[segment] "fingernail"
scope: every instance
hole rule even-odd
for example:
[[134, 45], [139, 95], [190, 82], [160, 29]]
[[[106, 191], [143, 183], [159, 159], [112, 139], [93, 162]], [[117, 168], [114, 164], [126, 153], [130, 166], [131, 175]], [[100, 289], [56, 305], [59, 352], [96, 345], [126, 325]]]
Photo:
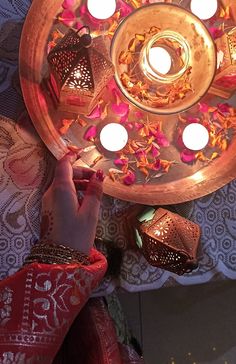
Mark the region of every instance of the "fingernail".
[[105, 177], [104, 172], [103, 170], [99, 169], [98, 171], [97, 169], [96, 175], [96, 179], [101, 182], [103, 182]]

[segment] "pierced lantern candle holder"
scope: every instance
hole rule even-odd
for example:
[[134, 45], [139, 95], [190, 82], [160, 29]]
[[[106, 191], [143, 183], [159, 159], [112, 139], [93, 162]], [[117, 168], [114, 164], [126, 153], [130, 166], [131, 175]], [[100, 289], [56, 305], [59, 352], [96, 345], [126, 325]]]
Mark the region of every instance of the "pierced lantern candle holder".
[[109, 40], [103, 36], [99, 36], [95, 38], [91, 37], [88, 27], [84, 27], [77, 32], [71, 29], [50, 52], [48, 56], [48, 60], [50, 71], [48, 83], [49, 88], [52, 95], [56, 101], [59, 110], [75, 113], [84, 114], [89, 114], [97, 104], [105, 87], [114, 74], [113, 65], [109, 58]]
[[140, 224], [138, 231], [142, 241], [142, 245], [141, 249], [142, 253], [148, 262], [152, 265], [175, 273], [179, 275], [190, 272], [198, 267], [197, 258], [197, 253], [200, 237], [200, 229], [198, 225], [182, 217], [163, 208], [156, 209], [156, 211], [152, 219]]
[[210, 93], [223, 98], [227, 99], [231, 97], [236, 90], [236, 28], [233, 28], [229, 33], [225, 34], [220, 38], [216, 40], [216, 44], [219, 58], [221, 57], [221, 61], [219, 63], [218, 73], [217, 73], [211, 88]]

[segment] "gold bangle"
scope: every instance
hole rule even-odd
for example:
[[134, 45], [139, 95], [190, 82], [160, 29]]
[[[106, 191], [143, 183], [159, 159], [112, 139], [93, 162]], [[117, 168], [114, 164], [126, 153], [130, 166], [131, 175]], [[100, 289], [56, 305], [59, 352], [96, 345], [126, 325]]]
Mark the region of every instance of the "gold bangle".
[[88, 256], [73, 249], [67, 246], [61, 245], [49, 240], [45, 241], [41, 241], [34, 245], [31, 249], [30, 255], [26, 259], [24, 265], [30, 264], [35, 262], [39, 263], [48, 264], [75, 264], [90, 265], [90, 261]]

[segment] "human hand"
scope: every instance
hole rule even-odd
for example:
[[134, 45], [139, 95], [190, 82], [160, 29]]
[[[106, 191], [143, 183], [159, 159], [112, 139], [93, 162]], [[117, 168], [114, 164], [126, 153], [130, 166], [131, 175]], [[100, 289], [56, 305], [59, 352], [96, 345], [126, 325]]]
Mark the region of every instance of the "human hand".
[[[95, 172], [90, 169], [80, 167], [73, 169], [72, 165], [78, 157], [75, 153], [71, 152], [57, 162], [54, 179], [51, 185], [44, 195], [42, 201], [41, 240], [51, 240], [56, 243], [68, 246], [85, 254], [89, 254], [91, 248], [92, 248], [95, 237], [101, 199], [103, 191], [102, 186], [102, 182], [104, 178], [102, 170]], [[75, 184], [87, 185], [83, 201], [79, 204]]]

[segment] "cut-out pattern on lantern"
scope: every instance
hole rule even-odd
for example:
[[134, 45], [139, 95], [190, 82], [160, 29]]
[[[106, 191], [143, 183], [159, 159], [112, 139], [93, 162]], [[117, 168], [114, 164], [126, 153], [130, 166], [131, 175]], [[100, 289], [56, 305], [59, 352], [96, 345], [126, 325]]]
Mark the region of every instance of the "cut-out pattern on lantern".
[[48, 56], [48, 61], [50, 68], [49, 85], [51, 91], [55, 97], [60, 110], [64, 110], [68, 112], [84, 114], [89, 114], [96, 105], [105, 87], [114, 74], [113, 66], [109, 56], [110, 41], [106, 38], [102, 36], [97, 37], [92, 39], [89, 33], [83, 33], [80, 37], [80, 33], [70, 30], [55, 47], [50, 52]]
[[222, 55], [222, 59], [219, 64], [218, 73], [217, 73], [211, 88], [210, 93], [227, 99], [232, 96], [233, 92], [236, 91], [236, 28], [235, 28], [229, 32], [230, 33], [225, 34], [220, 38], [216, 40], [216, 44], [218, 53]]
[[221, 3], [225, 9], [228, 7], [229, 7], [229, 11], [231, 19], [235, 21], [236, 21], [236, 4], [235, 0], [221, 0]]
[[197, 253], [200, 236], [200, 229], [198, 225], [176, 214], [164, 209], [160, 208], [155, 211], [154, 217], [150, 220], [141, 224], [138, 229], [142, 242], [141, 251], [148, 262], [152, 265], [175, 273], [181, 275], [192, 270], [197, 268]]

